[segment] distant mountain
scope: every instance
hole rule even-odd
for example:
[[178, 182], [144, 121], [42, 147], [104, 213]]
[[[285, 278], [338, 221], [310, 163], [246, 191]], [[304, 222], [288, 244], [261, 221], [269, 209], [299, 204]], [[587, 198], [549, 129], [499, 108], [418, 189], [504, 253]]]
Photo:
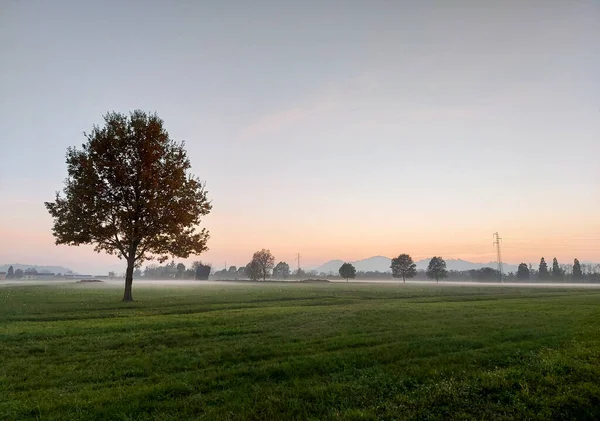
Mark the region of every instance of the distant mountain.
[[24, 270], [32, 268], [41, 273], [53, 273], [57, 274], [60, 273], [64, 274], [71, 271], [70, 269], [60, 266], [45, 266], [33, 265], [14, 263], [12, 264], [0, 265], [0, 272], [7, 272], [9, 267], [13, 266], [14, 271], [18, 269]]
[[339, 260], [332, 260], [314, 269], [315, 270], [320, 273], [322, 272], [327, 273], [338, 273], [339, 269], [344, 262], [345, 261]]
[[[357, 271], [369, 271], [390, 272], [391, 259], [384, 256], [375, 256], [369, 258], [351, 262], [355, 267]], [[496, 262], [480, 263], [475, 263], [459, 259], [445, 259], [448, 270], [464, 271], [469, 270], [475, 270], [487, 267], [496, 268]], [[337, 273], [344, 261], [340, 260], [332, 260], [314, 269], [318, 272], [331, 273], [329, 272]], [[418, 270], [422, 270], [426, 269], [431, 259], [427, 258], [415, 262]], [[504, 264], [504, 273], [516, 272], [518, 265]]]
[[[468, 261], [460, 259], [445, 259], [447, 266], [448, 270], [462, 271], [473, 270], [477, 270], [486, 267], [497, 269], [497, 262], [479, 263], [475, 263]], [[431, 259], [429, 258], [415, 262], [418, 269], [426, 270], [429, 263]], [[505, 263], [503, 266], [503, 272], [506, 273], [512, 272], [516, 272], [519, 266]]]

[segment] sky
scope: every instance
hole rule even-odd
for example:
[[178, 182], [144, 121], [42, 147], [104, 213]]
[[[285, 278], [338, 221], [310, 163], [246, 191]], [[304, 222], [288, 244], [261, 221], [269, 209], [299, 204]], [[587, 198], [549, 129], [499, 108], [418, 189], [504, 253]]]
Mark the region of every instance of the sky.
[[269, 248], [277, 259], [293, 263], [297, 252], [306, 268], [332, 259], [355, 260], [375, 255], [392, 256], [407, 252], [417, 259], [438, 255], [480, 262], [495, 260], [492, 233], [500, 232], [505, 262], [534, 262], [556, 256], [561, 261], [600, 261], [600, 2], [596, 0], [420, 1], [347, 0], [261, 1], [65, 1], [1, 0], [0, 6], [0, 263], [55, 264], [83, 273], [102, 273], [125, 265], [114, 257], [94, 253], [91, 247], [55, 246], [51, 231], [52, 221], [42, 203], [52, 199], [66, 177], [65, 152], [69, 146], [80, 146], [94, 124], [100, 124], [106, 111], [128, 112], [137, 109], [159, 113], [173, 140], [185, 140], [194, 174], [205, 181], [214, 208], [202, 224], [211, 231], [208, 253], [188, 259], [210, 262], [216, 267], [247, 264], [255, 250]]

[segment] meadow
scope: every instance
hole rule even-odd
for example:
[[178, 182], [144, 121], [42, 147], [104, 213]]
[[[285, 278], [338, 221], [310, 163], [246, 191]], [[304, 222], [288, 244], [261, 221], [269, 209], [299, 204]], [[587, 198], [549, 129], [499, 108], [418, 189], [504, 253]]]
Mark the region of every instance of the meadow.
[[545, 288], [510, 288], [345, 284], [257, 284], [189, 287], [142, 288], [134, 286], [135, 303], [121, 303], [122, 289], [86, 285], [0, 287], [0, 420], [470, 420], [571, 420], [600, 419], [600, 290]]

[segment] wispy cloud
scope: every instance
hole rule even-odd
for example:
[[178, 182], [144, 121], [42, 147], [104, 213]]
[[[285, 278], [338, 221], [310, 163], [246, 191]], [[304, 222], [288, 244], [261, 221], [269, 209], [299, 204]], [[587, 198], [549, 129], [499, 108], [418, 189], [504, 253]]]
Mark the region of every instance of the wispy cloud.
[[239, 137], [245, 139], [268, 133], [272, 133], [303, 121], [313, 116], [338, 109], [343, 103], [349, 99], [359, 97], [377, 89], [380, 85], [376, 75], [373, 73], [365, 73], [335, 84], [331, 84], [320, 91], [318, 91], [295, 107], [281, 110], [275, 110], [259, 118], [254, 122], [243, 128], [240, 132]]
[[243, 128], [239, 135], [240, 138], [245, 139], [254, 137], [260, 135], [277, 131], [294, 124], [302, 121], [313, 115], [323, 112], [332, 107], [332, 104], [328, 102], [314, 101], [292, 108], [279, 111], [275, 111], [260, 118], [253, 123]]
[[[470, 119], [482, 116], [482, 111], [463, 105], [449, 106], [416, 104], [413, 106], [405, 101], [389, 102], [389, 96], [391, 91], [395, 89], [401, 91], [392, 73], [387, 68], [386, 72], [371, 72], [362, 74], [328, 86], [293, 107], [287, 109], [275, 110], [262, 116], [252, 123], [242, 128], [239, 134], [239, 139], [245, 139], [276, 132], [298, 125], [313, 117], [346, 109], [353, 112], [354, 118], [352, 123], [363, 126], [382, 124], [406, 120]], [[363, 105], [369, 108], [357, 121], [355, 111], [361, 109]], [[373, 109], [370, 105], [386, 100], [385, 106]]]

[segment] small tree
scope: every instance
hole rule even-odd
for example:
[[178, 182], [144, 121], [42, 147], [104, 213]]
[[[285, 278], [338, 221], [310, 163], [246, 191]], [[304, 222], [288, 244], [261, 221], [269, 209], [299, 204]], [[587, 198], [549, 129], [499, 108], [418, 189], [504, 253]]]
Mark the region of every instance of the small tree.
[[520, 263], [518, 267], [517, 275], [517, 279], [522, 280], [529, 280], [530, 278], [530, 271], [526, 263]]
[[583, 278], [583, 272], [579, 261], [576, 257], [574, 260], [572, 271], [572, 278], [575, 280], [582, 280]]
[[448, 273], [446, 267], [446, 263], [442, 257], [438, 257], [434, 256], [429, 263], [426, 273], [427, 277], [431, 279], [435, 279], [439, 284], [439, 279], [443, 279], [447, 277]]
[[24, 275], [24, 271], [22, 269], [18, 269], [14, 271], [14, 278], [18, 279], [22, 279]]
[[[253, 265], [250, 269], [250, 273], [255, 274], [255, 271], [258, 270], [258, 276], [256, 279], [262, 278], [264, 282], [274, 266], [275, 259], [269, 250], [263, 249], [259, 251], [254, 253], [251, 264]], [[252, 276], [251, 279], [255, 279]]]
[[192, 268], [194, 272], [194, 278], [197, 280], [208, 280], [210, 275], [211, 270], [211, 266], [209, 265], [204, 265], [201, 261], [197, 261], [193, 263]]
[[348, 281], [350, 279], [354, 279], [356, 276], [356, 270], [354, 266], [350, 263], [343, 263], [339, 269], [339, 272], [340, 276]]
[[573, 259], [573, 275], [572, 275], [574, 280], [581, 281], [583, 278], [583, 270], [581, 267], [581, 263], [580, 265], [579, 260], [575, 259], [574, 261]]
[[94, 244], [96, 251], [115, 255], [127, 261], [123, 301], [133, 301], [132, 286], [134, 268], [140, 266], [143, 261], [155, 258], [162, 263], [170, 257], [188, 258], [190, 254], [199, 254], [207, 250], [208, 231], [195, 229], [211, 209], [203, 183], [189, 173], [191, 166], [183, 144], [176, 143], [169, 136], [159, 116], [135, 111], [128, 116], [117, 113], [106, 113], [104, 127], [93, 127], [82, 150], [69, 147], [66, 158], [68, 174], [62, 197], [57, 192], [55, 201], [44, 203], [53, 220], [53, 232], [57, 244], [73, 245]]
[[402, 254], [397, 257], [391, 260], [392, 277], [397, 278], [402, 278], [405, 284], [407, 278], [410, 279], [416, 276], [417, 273], [416, 266], [411, 256], [407, 254]]
[[261, 269], [259, 264], [258, 261], [257, 261], [253, 259], [252, 261], [248, 263], [245, 267], [245, 273], [248, 278], [253, 281], [255, 281], [261, 278]]
[[549, 276], [549, 272], [548, 269], [547, 264], [545, 261], [544, 257], [542, 257], [540, 263], [538, 273], [538, 279], [543, 280], [547, 280]]
[[182, 279], [183, 279], [185, 274], [186, 268], [185, 264], [181, 263], [178, 263], [176, 267], [177, 278]]
[[562, 279], [564, 275], [564, 273], [559, 264], [556, 257], [553, 259], [552, 274], [553, 278], [560, 279]]
[[8, 279], [14, 279], [15, 275], [13, 265], [9, 266], [6, 277]]
[[273, 277], [277, 279], [286, 279], [289, 277], [290, 273], [290, 269], [289, 265], [285, 262], [279, 262], [275, 267], [273, 270]]

